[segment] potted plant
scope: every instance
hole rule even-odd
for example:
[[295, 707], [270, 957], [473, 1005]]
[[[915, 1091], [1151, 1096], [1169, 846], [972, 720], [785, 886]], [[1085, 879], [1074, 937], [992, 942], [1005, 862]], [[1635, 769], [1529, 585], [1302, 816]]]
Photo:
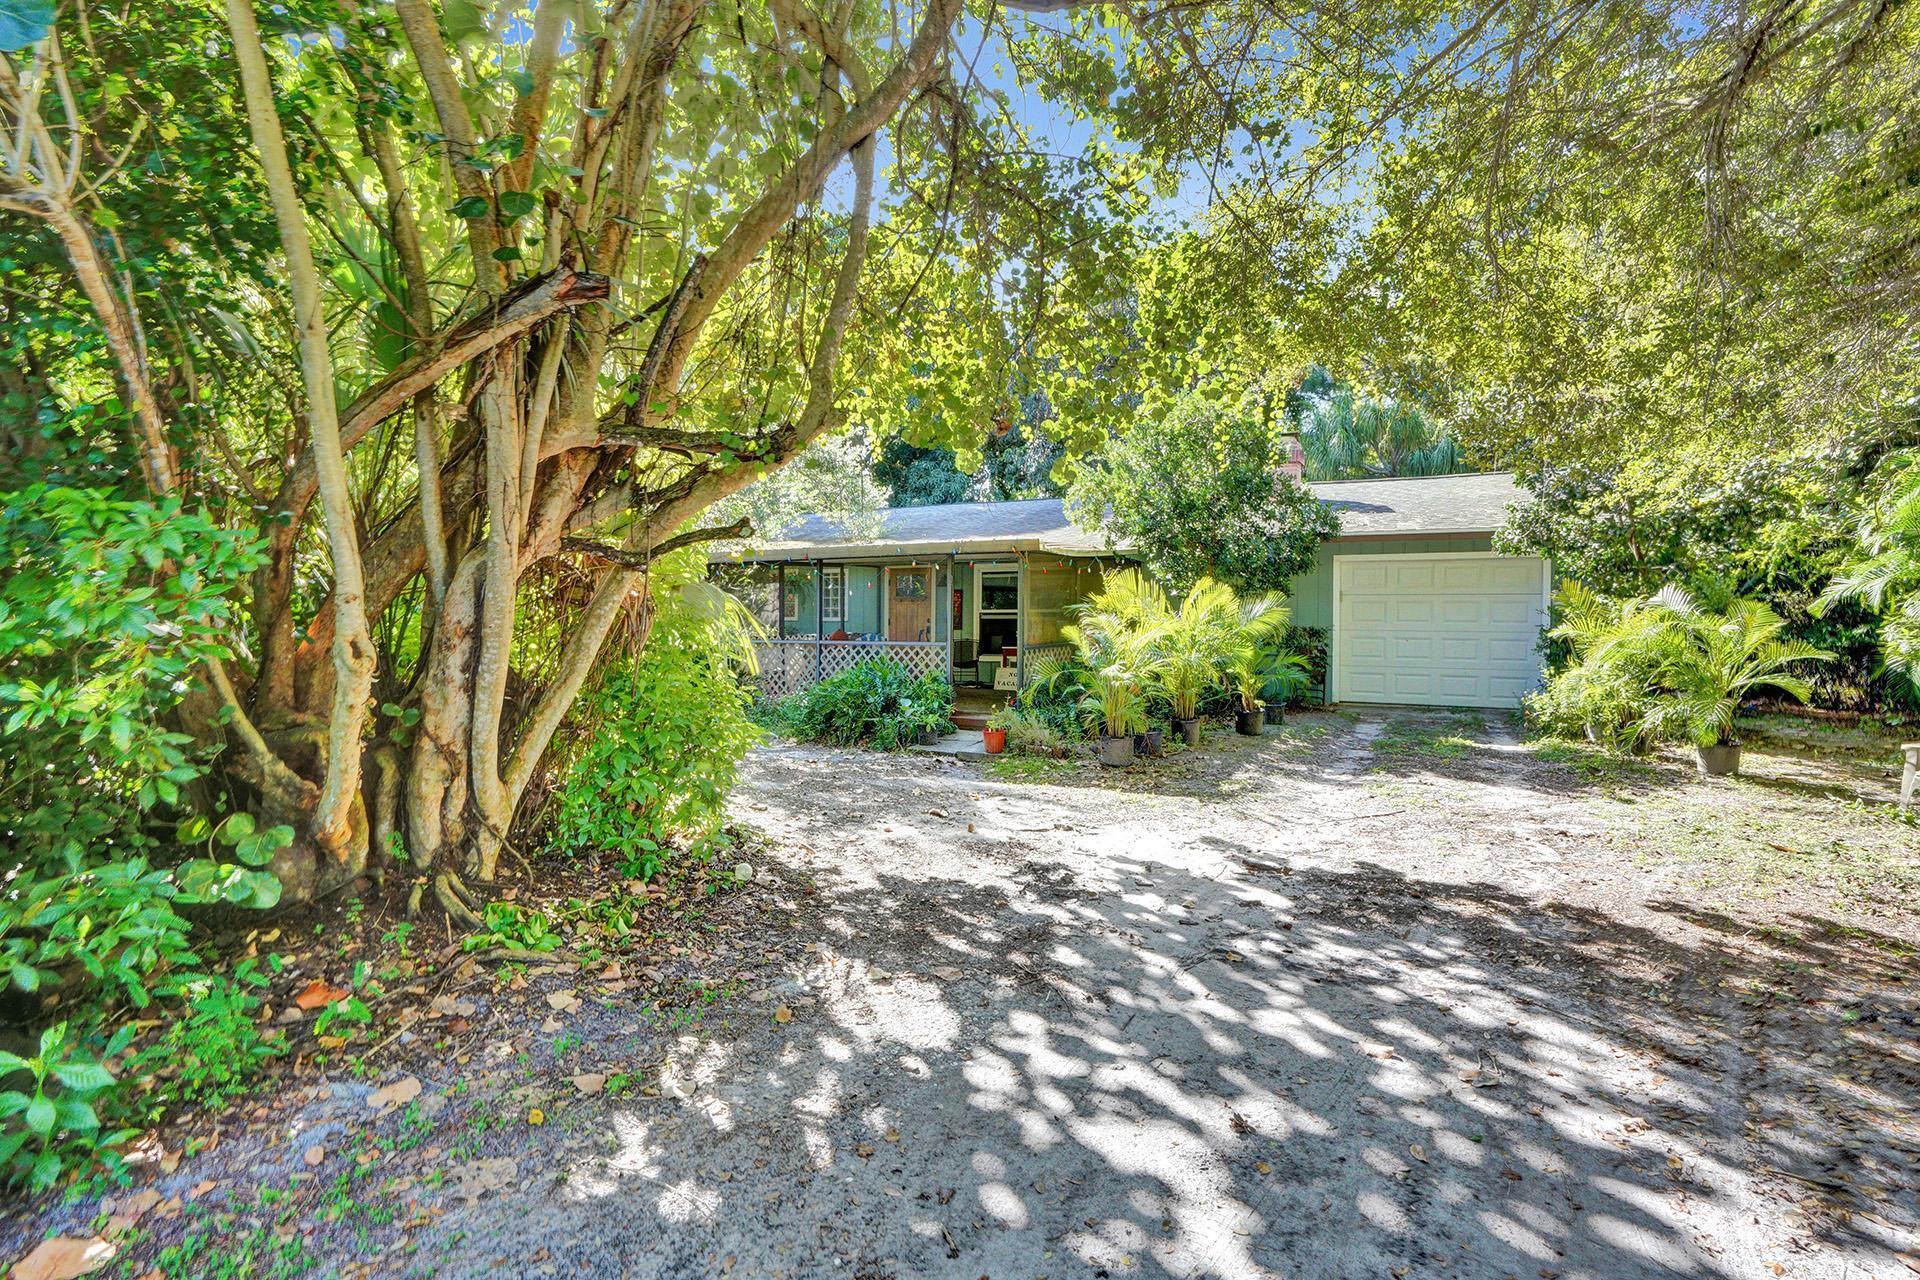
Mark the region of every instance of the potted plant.
[[1239, 602], [1229, 587], [1204, 578], [1192, 588], [1178, 610], [1165, 609], [1158, 624], [1150, 632], [1154, 680], [1169, 705], [1173, 729], [1181, 735], [1188, 746], [1197, 746], [1200, 739], [1199, 702], [1220, 679], [1221, 665], [1239, 619]]
[[1742, 698], [1758, 687], [1772, 687], [1804, 702], [1812, 692], [1804, 680], [1785, 670], [1791, 663], [1830, 660], [1832, 653], [1798, 641], [1779, 639], [1786, 622], [1763, 602], [1734, 599], [1719, 613], [1705, 611], [1685, 590], [1671, 586], [1654, 597], [1653, 602], [1663, 617], [1641, 637], [1657, 657], [1656, 670], [1661, 689], [1648, 716], [1652, 729], [1686, 737], [1695, 748], [1697, 768], [1705, 776], [1736, 774], [1741, 760], [1734, 719]]
[[1144, 701], [1137, 672], [1128, 664], [1117, 660], [1098, 667], [1089, 667], [1082, 678], [1084, 688], [1079, 709], [1089, 732], [1097, 737], [1099, 760], [1108, 767], [1124, 767], [1132, 763], [1134, 756], [1135, 734], [1144, 724]]
[[1249, 649], [1237, 654], [1227, 669], [1229, 688], [1237, 700], [1236, 731], [1244, 736], [1260, 736], [1265, 730], [1265, 709], [1261, 701], [1261, 693], [1265, 680], [1257, 652]]
[[985, 751], [989, 754], [1001, 754], [1006, 748], [1008, 730], [1016, 726], [1020, 720], [1020, 713], [1011, 703], [1000, 707], [990, 714], [983, 730], [983, 742]]
[[933, 745], [941, 737], [955, 730], [951, 719], [952, 697], [951, 686], [937, 675], [928, 675], [916, 680], [901, 700], [901, 712], [912, 732], [915, 744], [925, 746]]
[[1288, 700], [1307, 686], [1309, 665], [1306, 655], [1276, 645], [1263, 651], [1264, 681], [1260, 695], [1267, 724], [1282, 724]]

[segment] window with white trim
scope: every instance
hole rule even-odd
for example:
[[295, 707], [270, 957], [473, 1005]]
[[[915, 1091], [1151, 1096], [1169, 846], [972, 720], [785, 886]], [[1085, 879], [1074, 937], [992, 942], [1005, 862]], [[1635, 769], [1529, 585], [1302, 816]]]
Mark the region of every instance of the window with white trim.
[[822, 621], [839, 623], [844, 621], [844, 570], [840, 568], [825, 568], [822, 577]]

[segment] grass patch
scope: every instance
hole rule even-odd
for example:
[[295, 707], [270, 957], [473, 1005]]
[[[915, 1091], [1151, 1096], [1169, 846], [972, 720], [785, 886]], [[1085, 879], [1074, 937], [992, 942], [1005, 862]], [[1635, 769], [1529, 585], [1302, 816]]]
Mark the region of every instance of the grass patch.
[[1644, 865], [1684, 867], [1691, 887], [1769, 896], [1810, 889], [1825, 896], [1837, 907], [1860, 907], [1875, 903], [1909, 904], [1920, 891], [1920, 861], [1915, 860], [1913, 824], [1863, 806], [1782, 807], [1777, 796], [1741, 779], [1731, 797], [1724, 791], [1708, 799], [1690, 787], [1637, 806], [1627, 835], [1637, 861]]
[[1540, 760], [1566, 768], [1577, 774], [1585, 781], [1601, 783], [1630, 783], [1651, 781], [1660, 775], [1661, 769], [1652, 762], [1613, 752], [1590, 743], [1548, 737], [1529, 744], [1529, 750]]
[[1440, 762], [1460, 759], [1478, 745], [1476, 738], [1487, 730], [1485, 719], [1476, 712], [1454, 710], [1439, 715], [1392, 719], [1372, 742], [1373, 751], [1384, 760], [1374, 768], [1397, 761], [1418, 760]]
[[1062, 781], [1076, 771], [1075, 762], [1065, 759], [1025, 755], [1002, 754], [992, 757], [986, 764], [986, 770], [990, 777], [1000, 781], [1019, 783], [1044, 783]]

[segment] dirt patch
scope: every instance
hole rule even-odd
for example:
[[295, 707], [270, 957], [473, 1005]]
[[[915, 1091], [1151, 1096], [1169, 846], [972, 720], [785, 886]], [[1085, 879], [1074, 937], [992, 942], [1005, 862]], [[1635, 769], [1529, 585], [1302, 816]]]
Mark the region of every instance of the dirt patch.
[[[753, 884], [683, 917], [648, 918], [591, 963], [484, 965], [440, 988], [425, 974], [419, 1014], [356, 1075], [342, 1060], [293, 1072], [274, 1101], [220, 1118], [160, 1189], [183, 1203], [127, 1244], [128, 1275], [466, 1274], [692, 1276], [1644, 1276], [1896, 1276], [1920, 1226], [1911, 1171], [1920, 1155], [1920, 1013], [1910, 895], [1913, 845], [1877, 763], [1761, 743], [1745, 780], [1697, 780], [1678, 756], [1628, 764], [1524, 742], [1500, 717], [1387, 713], [1297, 716], [1258, 741], [1214, 732], [1198, 751], [1119, 772], [1079, 763], [1033, 769], [785, 747], [757, 752], [734, 808], [766, 837]], [[1671, 830], [1687, 814], [1711, 813], [1718, 841], [1772, 841], [1841, 869], [1801, 876], [1709, 856]], [[16, 1221], [11, 1239], [89, 1225], [91, 1201]], [[411, 1076], [420, 1095], [381, 1110], [372, 1094]]]

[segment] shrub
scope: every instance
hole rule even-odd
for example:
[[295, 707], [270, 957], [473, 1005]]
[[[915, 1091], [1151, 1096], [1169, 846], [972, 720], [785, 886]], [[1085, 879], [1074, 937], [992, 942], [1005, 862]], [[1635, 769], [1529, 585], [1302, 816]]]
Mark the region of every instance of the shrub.
[[185, 1005], [131, 1058], [129, 1071], [150, 1081], [147, 1097], [155, 1104], [181, 1102], [215, 1108], [240, 1095], [270, 1060], [287, 1052], [284, 1036], [277, 1028], [262, 1028], [255, 1018], [262, 1002], [254, 992], [268, 986], [268, 978], [259, 972], [258, 962], [249, 958], [236, 965], [231, 976], [213, 975], [195, 978], [184, 985]]
[[75, 868], [19, 885], [0, 901], [0, 959], [13, 986], [31, 994], [63, 982], [85, 980], [95, 1001], [123, 1000], [144, 1009], [154, 997], [177, 993], [183, 968], [198, 963], [188, 943], [189, 923], [171, 908], [178, 894], [170, 873], [149, 868], [144, 859], [138, 857], [89, 868]]
[[1830, 654], [1782, 635], [1785, 622], [1762, 602], [1723, 597], [1710, 609], [1678, 586], [1643, 600], [1613, 601], [1569, 583], [1557, 598], [1562, 619], [1551, 635], [1568, 646], [1572, 664], [1551, 678], [1545, 691], [1528, 701], [1528, 714], [1546, 730], [1565, 736], [1583, 735], [1611, 746], [1639, 750], [1657, 740], [1684, 740], [1701, 747], [1734, 742], [1734, 718], [1741, 699], [1758, 688], [1772, 687], [1804, 701], [1809, 689], [1788, 667], [1826, 659]]
[[158, 843], [149, 811], [176, 802], [204, 769], [187, 736], [169, 727], [170, 714], [201, 662], [229, 655], [228, 638], [237, 631], [231, 600], [259, 561], [255, 545], [174, 501], [124, 501], [103, 490], [39, 486], [0, 496], [0, 560], [10, 567], [0, 586], [0, 814], [8, 849], [45, 871], [151, 851]]
[[880, 750], [896, 750], [912, 745], [919, 732], [951, 733], [952, 687], [942, 674], [932, 673], [916, 678], [898, 663], [886, 658], [868, 658], [807, 688], [789, 699], [796, 737], [840, 745], [870, 744]]
[[586, 701], [583, 718], [590, 727], [557, 792], [553, 846], [566, 851], [610, 851], [624, 858], [631, 874], [647, 879], [661, 869], [674, 838], [690, 838], [697, 848], [717, 831], [742, 758], [760, 735], [745, 713], [750, 699], [728, 661], [714, 652], [702, 617], [665, 608], [638, 658], [607, 673]]
[[1079, 738], [1074, 718], [1069, 715], [1059, 716], [1059, 723], [1052, 716], [1013, 705], [995, 713], [989, 723], [996, 727], [1005, 729], [1007, 751], [1016, 754], [1052, 757], [1064, 756]]
[[31, 1058], [0, 1050], [0, 1078], [24, 1075], [23, 1088], [0, 1091], [0, 1170], [8, 1182], [23, 1182], [34, 1193], [51, 1187], [64, 1170], [134, 1135], [134, 1130], [105, 1131], [96, 1104], [117, 1082], [102, 1060], [123, 1051], [134, 1031], [124, 1026], [97, 1056], [88, 1052], [71, 1034], [65, 1021], [47, 1029], [40, 1037], [37, 1051]]

